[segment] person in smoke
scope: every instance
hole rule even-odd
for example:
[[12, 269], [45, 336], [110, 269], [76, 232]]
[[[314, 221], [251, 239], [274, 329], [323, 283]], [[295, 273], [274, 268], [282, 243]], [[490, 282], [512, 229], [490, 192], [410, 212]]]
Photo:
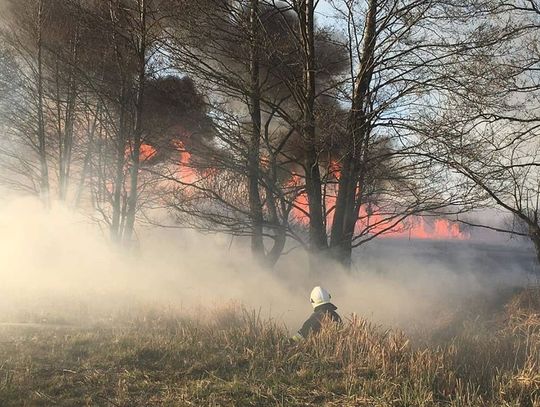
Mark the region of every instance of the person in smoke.
[[331, 296], [329, 292], [320, 286], [315, 286], [311, 292], [310, 297], [310, 301], [314, 309], [314, 311], [310, 317], [306, 320], [300, 330], [291, 338], [296, 342], [300, 341], [308, 337], [308, 335], [319, 332], [322, 326], [323, 321], [327, 320], [336, 323], [341, 324], [342, 320], [336, 311], [337, 307], [330, 302]]

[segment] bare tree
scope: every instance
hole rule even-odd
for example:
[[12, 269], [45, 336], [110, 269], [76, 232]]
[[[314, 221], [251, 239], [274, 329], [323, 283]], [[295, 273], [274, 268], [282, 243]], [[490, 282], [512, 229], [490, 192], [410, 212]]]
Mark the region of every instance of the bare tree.
[[452, 80], [460, 91], [445, 95], [439, 114], [425, 117], [423, 153], [452, 170], [454, 178], [460, 178], [469, 185], [469, 192], [477, 196], [484, 207], [497, 207], [511, 214], [514, 220], [509, 227], [506, 222], [496, 222], [484, 224], [467, 220], [462, 221], [469, 225], [528, 237], [535, 247], [537, 256], [540, 262], [540, 235], [539, 216], [540, 188], [538, 129], [540, 122], [537, 114], [539, 95], [537, 68], [540, 58], [538, 51], [538, 19], [540, 15], [536, 1], [511, 1], [475, 2], [473, 6], [478, 18], [478, 25], [472, 28], [476, 37], [490, 38], [490, 45], [467, 55], [468, 59], [461, 58], [454, 66]]
[[[458, 194], [445, 193], [440, 183], [426, 182], [440, 177], [423, 156], [413, 154], [415, 147], [420, 141], [416, 129], [418, 117], [436, 108], [439, 88], [445, 87], [446, 67], [463, 48], [472, 46], [469, 38], [443, 37], [436, 30], [443, 25], [453, 26], [461, 10], [443, 2], [419, 1], [374, 1], [363, 2], [333, 1], [337, 17], [345, 29], [344, 47], [347, 51], [349, 70], [341, 76], [341, 80], [325, 81], [326, 71], [309, 59], [313, 40], [310, 36], [312, 5], [308, 2], [289, 2], [290, 8], [296, 12], [301, 25], [297, 47], [303, 51], [304, 80], [302, 87], [297, 82], [284, 80], [292, 94], [301, 87], [299, 110], [303, 112], [301, 127], [305, 146], [303, 171], [311, 233], [311, 246], [314, 252], [327, 251], [342, 264], [349, 265], [353, 248], [400, 226], [408, 216], [444, 208], [454, 208], [463, 201]], [[326, 144], [321, 117], [329, 96], [347, 108], [347, 114], [338, 108], [333, 121], [337, 131], [337, 142]], [[320, 173], [325, 166], [323, 156], [333, 164], [337, 184], [326, 170]], [[290, 120], [292, 115], [279, 109], [283, 118]], [[314, 134], [309, 123], [315, 123]], [[299, 126], [292, 117], [291, 125]]]
[[[89, 212], [99, 213], [99, 220], [107, 224], [115, 241], [129, 241], [132, 236], [137, 214], [142, 207], [139, 202], [140, 193], [151, 183], [148, 176], [140, 183], [141, 161], [144, 157], [145, 140], [163, 128], [145, 125], [145, 120], [157, 123], [156, 116], [163, 117], [161, 112], [144, 113], [146, 84], [155, 85], [153, 78], [156, 74], [154, 57], [164, 11], [164, 1], [129, 2], [112, 0], [105, 3], [70, 1], [48, 1], [28, 0], [24, 2], [12, 2], [10, 8], [13, 24], [2, 33], [13, 62], [15, 76], [10, 97], [2, 102], [9, 142], [2, 145], [2, 165], [12, 173], [3, 180], [37, 192], [57, 188], [60, 200], [73, 200], [78, 207], [91, 207]], [[27, 14], [28, 9], [36, 9], [36, 16]]]
[[[278, 172], [289, 171], [281, 166], [284, 156], [278, 151], [283, 149], [292, 132], [276, 113], [276, 109], [264, 99], [278, 99], [282, 105], [289, 96], [283, 94], [281, 85], [275, 76], [269, 45], [277, 31], [284, 32], [280, 11], [268, 3], [256, 2], [214, 4], [211, 9], [205, 4], [194, 6], [187, 18], [182, 16], [178, 27], [173, 27], [173, 45], [170, 52], [174, 56], [178, 68], [196, 78], [201, 86], [208, 87], [214, 119], [214, 133], [219, 143], [205, 146], [206, 153], [192, 149], [191, 154], [211, 157], [204, 170], [216, 177], [213, 183], [203, 185], [207, 177], [202, 176], [181, 207], [176, 203], [175, 208], [191, 215], [202, 221], [205, 228], [211, 226], [203, 220], [212, 220], [217, 231], [227, 227], [231, 233], [250, 236], [254, 254], [268, 264], [275, 263], [284, 246], [289, 214], [294, 198], [283, 190], [287, 180], [279, 179]], [[230, 190], [217, 185], [218, 179], [220, 183], [228, 182], [236, 186], [237, 196], [230, 194]], [[203, 195], [212, 205], [200, 205], [197, 209], [190, 205], [203, 199]], [[275, 242], [268, 251], [264, 246], [263, 237], [268, 237]]]
[[[45, 116], [46, 107], [45, 102], [44, 33], [47, 27], [49, 16], [42, 0], [38, 1], [28, 2], [18, 5], [24, 7], [24, 14], [22, 8], [15, 8], [15, 4], [10, 4], [10, 11], [25, 23], [18, 29], [14, 28], [4, 36], [6, 43], [12, 51], [16, 48], [20, 50], [21, 59], [17, 61], [18, 66], [16, 72], [20, 76], [19, 103], [20, 113], [28, 117], [19, 117], [11, 123], [18, 130], [26, 142], [26, 146], [36, 154], [38, 165], [32, 171], [38, 179], [36, 183], [36, 189], [45, 205], [49, 205], [49, 163]], [[27, 165], [30, 162], [25, 160]], [[14, 156], [13, 151], [10, 156]]]
[[[24, 0], [37, 11], [31, 19], [22, 11], [26, 7], [12, 1], [18, 20], [8, 38], [18, 80], [10, 98], [10, 136], [25, 148], [3, 151], [6, 165], [29, 178], [28, 188], [44, 192], [57, 186], [59, 198], [90, 209], [109, 229], [113, 241], [132, 243], [137, 221], [147, 218], [147, 208], [168, 207], [184, 226], [250, 237], [254, 256], [273, 266], [285, 249], [288, 238], [309, 249], [315, 261], [322, 254], [349, 266], [354, 248], [403, 226], [409, 215], [459, 212], [466, 210], [474, 199], [486, 197], [476, 189], [481, 178], [461, 177], [466, 160], [441, 156], [443, 140], [454, 157], [480, 147], [485, 154], [490, 146], [485, 132], [496, 123], [512, 122], [512, 132], [534, 135], [532, 121], [494, 108], [504, 94], [482, 96], [471, 72], [502, 40], [509, 44], [517, 38], [504, 31], [482, 38], [486, 28], [465, 22], [471, 11], [485, 17], [486, 10], [442, 0], [334, 0], [334, 28], [316, 23], [318, 3], [312, 0], [244, 1], [111, 0], [100, 2]], [[516, 81], [533, 70], [526, 59], [501, 62]], [[521, 89], [507, 90], [503, 97], [521, 94], [532, 85], [520, 83]], [[510, 84], [494, 78], [488, 93]], [[465, 136], [477, 139], [466, 148], [455, 144]], [[531, 36], [534, 29], [524, 24], [513, 31]], [[464, 113], [461, 139], [457, 135], [456, 117]], [[436, 129], [452, 133], [446, 141], [432, 132]], [[494, 163], [495, 155], [484, 158], [483, 163]], [[490, 120], [480, 120], [488, 111]]]

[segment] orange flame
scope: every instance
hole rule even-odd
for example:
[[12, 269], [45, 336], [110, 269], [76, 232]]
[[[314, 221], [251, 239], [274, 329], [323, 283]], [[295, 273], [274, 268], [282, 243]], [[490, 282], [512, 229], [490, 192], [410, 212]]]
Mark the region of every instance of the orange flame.
[[183, 183], [192, 184], [195, 182], [197, 177], [195, 171], [191, 168], [190, 164], [191, 158], [191, 153], [185, 149], [185, 145], [182, 141], [178, 140], [174, 142], [174, 145], [179, 154], [179, 160], [177, 168], [177, 176]]
[[139, 160], [142, 162], [152, 159], [156, 154], [157, 153], [156, 149], [152, 146], [148, 144], [144, 143], [142, 143], [139, 150]]
[[[395, 220], [385, 218], [376, 207], [364, 205], [360, 211], [360, 218], [357, 224], [357, 232], [368, 230], [370, 234], [377, 234], [382, 233], [380, 237], [393, 238], [426, 239], [433, 240], [465, 240], [470, 238], [469, 233], [460, 230], [459, 224], [443, 218], [436, 219], [419, 216], [411, 216], [406, 219], [395, 224]], [[304, 177], [299, 173], [294, 171], [284, 186], [290, 193], [297, 193], [290, 216], [293, 221], [305, 226], [309, 224], [309, 208], [307, 196], [304, 191], [298, 193], [304, 186]], [[179, 155], [179, 160], [177, 168], [177, 173], [182, 182], [189, 184], [197, 183], [198, 176], [191, 164], [191, 154], [187, 151], [183, 142], [179, 140], [174, 143]], [[336, 185], [329, 185], [325, 199], [327, 223], [328, 227], [332, 224], [336, 199], [335, 189]], [[336, 162], [330, 162], [328, 166], [328, 175], [335, 179], [339, 177], [340, 165]], [[268, 160], [262, 156], [260, 164], [264, 167], [268, 164]], [[212, 170], [208, 170], [200, 175], [210, 175]]]
[[[406, 219], [397, 223], [389, 217], [387, 218], [372, 206], [363, 205], [360, 210], [360, 218], [357, 223], [357, 232], [368, 230], [370, 234], [381, 234], [380, 237], [438, 240], [470, 240], [470, 234], [461, 230], [459, 224], [443, 218], [432, 219], [419, 216], [410, 216]], [[291, 216], [293, 220], [306, 226], [309, 222], [309, 207], [306, 193], [302, 192], [295, 198]], [[325, 202], [327, 222], [328, 227], [332, 224], [336, 199], [336, 195], [327, 192]], [[292, 188], [300, 188], [303, 182], [299, 174], [293, 173], [286, 186]], [[328, 165], [332, 175], [339, 177], [339, 164], [332, 162]]]

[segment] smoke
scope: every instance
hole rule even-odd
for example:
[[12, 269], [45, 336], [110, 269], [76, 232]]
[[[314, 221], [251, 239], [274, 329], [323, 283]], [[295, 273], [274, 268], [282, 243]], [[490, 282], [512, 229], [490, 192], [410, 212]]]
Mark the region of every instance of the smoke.
[[261, 269], [251, 258], [248, 243], [218, 235], [204, 235], [188, 230], [147, 228], [139, 231], [140, 249], [136, 252], [119, 251], [106, 240], [106, 233], [85, 217], [57, 204], [46, 211], [36, 199], [19, 197], [0, 202], [0, 231], [2, 238], [0, 249], [0, 322], [47, 322], [86, 323], [127, 312], [156, 307], [170, 308], [191, 314], [206, 310], [224, 307], [234, 301], [259, 311], [261, 315], [285, 323], [291, 331], [297, 329], [311, 311], [308, 296], [313, 285], [322, 284], [330, 291], [342, 317], [355, 313], [382, 324], [395, 326], [432, 325], [442, 313], [454, 309], [471, 298], [490, 298], [502, 288], [522, 285], [528, 281], [532, 265], [530, 253], [513, 248], [508, 253], [492, 247], [473, 247], [469, 244], [434, 243], [430, 244], [405, 241], [381, 241], [357, 252], [354, 272], [346, 273], [331, 264], [323, 276], [314, 277], [308, 272], [306, 255], [298, 250], [284, 257], [274, 273]]

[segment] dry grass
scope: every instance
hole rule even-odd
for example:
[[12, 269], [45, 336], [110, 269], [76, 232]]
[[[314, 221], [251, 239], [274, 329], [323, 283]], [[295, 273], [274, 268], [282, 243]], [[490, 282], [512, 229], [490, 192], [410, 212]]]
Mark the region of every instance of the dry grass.
[[454, 335], [443, 338], [439, 336], [409, 337], [398, 331], [384, 330], [362, 319], [352, 318], [340, 328], [332, 327], [298, 345], [291, 344], [283, 326], [262, 319], [255, 313], [231, 308], [216, 310], [210, 318], [185, 319], [170, 311], [156, 311], [83, 328], [79, 326], [4, 326], [0, 328], [0, 406], [299, 406], [316, 405], [341, 406], [540, 406], [540, 297], [537, 290], [530, 290], [515, 296], [495, 321], [482, 322], [476, 318], [454, 323]]

